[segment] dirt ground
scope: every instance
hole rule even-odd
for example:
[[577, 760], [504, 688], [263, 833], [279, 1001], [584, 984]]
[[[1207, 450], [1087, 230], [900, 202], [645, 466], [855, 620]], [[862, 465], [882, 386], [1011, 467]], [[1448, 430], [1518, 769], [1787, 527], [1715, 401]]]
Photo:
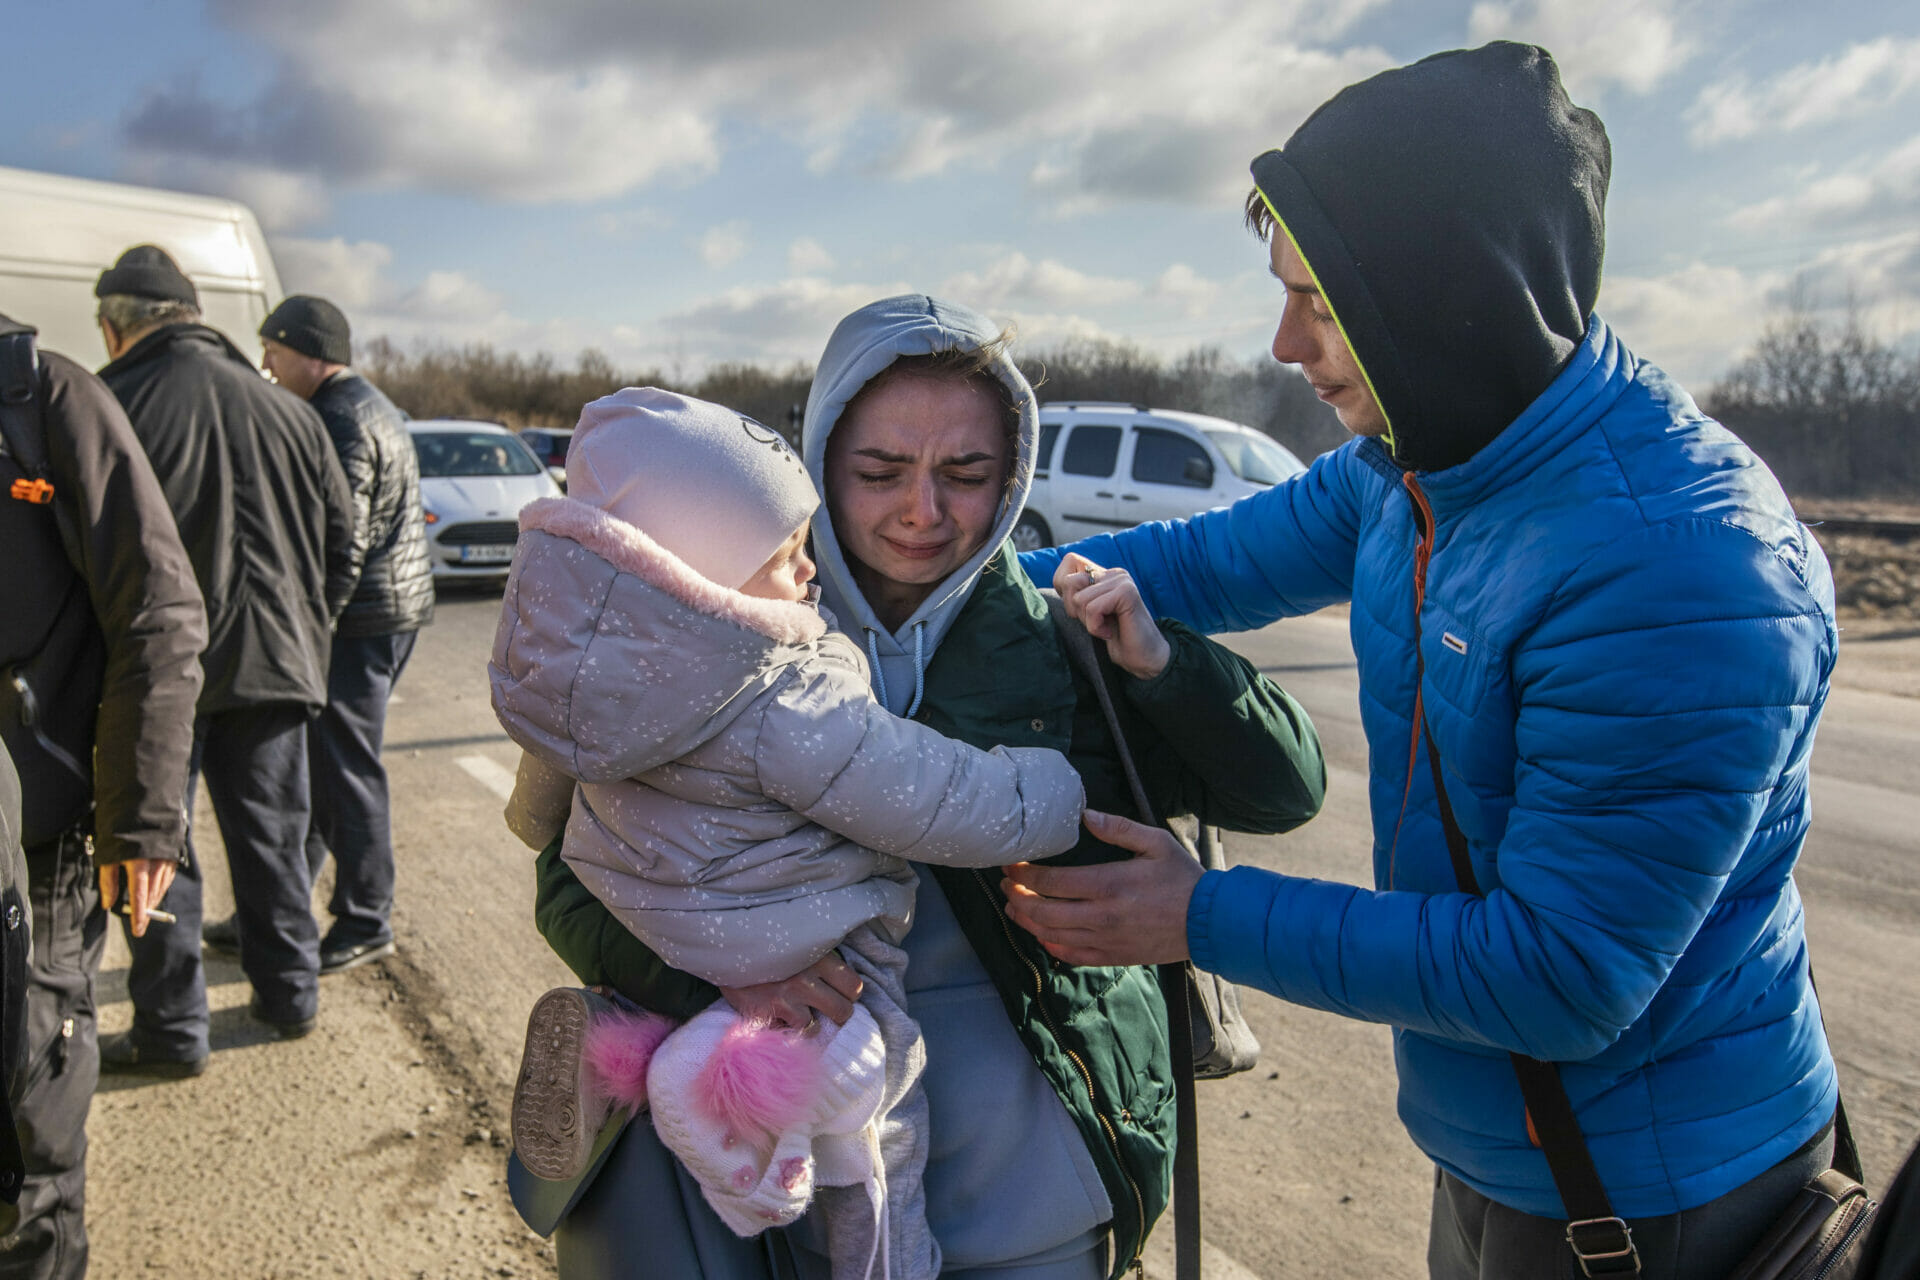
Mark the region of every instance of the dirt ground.
[[1809, 523], [1826, 552], [1834, 572], [1838, 611], [1843, 621], [1871, 620], [1920, 621], [1920, 532], [1886, 536], [1834, 531], [1823, 520], [1900, 520], [1920, 530], [1920, 506], [1885, 502], [1809, 500], [1795, 502], [1802, 519]]
[[1855, 534], [1828, 534], [1821, 539], [1834, 571], [1837, 602], [1842, 619], [1876, 619], [1920, 622], [1920, 537], [1894, 538]]

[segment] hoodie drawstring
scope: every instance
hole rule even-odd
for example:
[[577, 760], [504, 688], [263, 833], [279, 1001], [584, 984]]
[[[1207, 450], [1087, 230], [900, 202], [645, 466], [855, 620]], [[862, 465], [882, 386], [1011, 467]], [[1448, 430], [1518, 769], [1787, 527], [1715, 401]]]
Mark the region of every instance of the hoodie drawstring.
[[915, 626], [915, 650], [914, 654], [915, 686], [914, 698], [904, 714], [907, 719], [914, 716], [924, 697], [925, 679], [924, 636], [926, 624], [923, 620]]
[[[923, 700], [925, 684], [924, 636], [926, 625], [924, 620], [914, 625], [914, 658], [915, 690], [913, 700], [903, 713], [903, 718], [912, 718]], [[882, 705], [888, 705], [886, 682], [876, 640], [877, 632], [873, 627], [865, 628], [867, 647], [875, 690]]]

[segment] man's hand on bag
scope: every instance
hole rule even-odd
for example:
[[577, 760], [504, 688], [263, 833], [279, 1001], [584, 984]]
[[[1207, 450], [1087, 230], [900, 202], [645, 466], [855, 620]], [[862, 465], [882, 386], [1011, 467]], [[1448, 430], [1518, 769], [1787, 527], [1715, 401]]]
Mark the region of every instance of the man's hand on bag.
[[1022, 863], [1007, 867], [1002, 886], [1008, 896], [1008, 915], [1037, 938], [1053, 957], [1074, 965], [1157, 964], [1187, 959], [1186, 909], [1203, 869], [1167, 830], [1089, 809], [1083, 815], [1086, 826], [1099, 840], [1136, 853], [1127, 861], [1068, 867]]
[[135, 858], [101, 867], [99, 871], [99, 888], [102, 902], [110, 911], [118, 902], [123, 875], [125, 879], [129, 921], [134, 937], [143, 937], [149, 922], [149, 911], [160, 906], [175, 877], [177, 862], [172, 859]]
[[1171, 659], [1170, 645], [1147, 610], [1137, 586], [1125, 569], [1102, 567], [1075, 552], [1063, 555], [1052, 582], [1070, 616], [1083, 623], [1090, 635], [1105, 641], [1112, 662], [1140, 680], [1160, 675]]
[[821, 1014], [837, 1025], [843, 1025], [853, 1014], [853, 1003], [864, 989], [863, 979], [834, 951], [795, 976], [781, 981], [736, 988], [720, 987], [723, 996], [743, 1017], [793, 1029], [811, 1029]]

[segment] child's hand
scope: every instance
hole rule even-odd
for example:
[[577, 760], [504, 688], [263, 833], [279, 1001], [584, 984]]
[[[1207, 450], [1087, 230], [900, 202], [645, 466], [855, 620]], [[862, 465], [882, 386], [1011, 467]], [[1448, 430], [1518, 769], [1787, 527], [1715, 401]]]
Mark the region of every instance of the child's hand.
[[1100, 567], [1077, 553], [1067, 553], [1060, 561], [1052, 582], [1071, 616], [1082, 623], [1090, 634], [1105, 641], [1111, 661], [1138, 679], [1149, 679], [1162, 673], [1171, 658], [1170, 646], [1147, 611], [1137, 586], [1125, 569]]
[[809, 1029], [816, 1023], [816, 1014], [825, 1016], [836, 1025], [843, 1025], [853, 1013], [853, 1002], [863, 990], [863, 981], [837, 953], [833, 951], [797, 975], [784, 980], [738, 988], [720, 987], [723, 996], [742, 1017], [792, 1029]]

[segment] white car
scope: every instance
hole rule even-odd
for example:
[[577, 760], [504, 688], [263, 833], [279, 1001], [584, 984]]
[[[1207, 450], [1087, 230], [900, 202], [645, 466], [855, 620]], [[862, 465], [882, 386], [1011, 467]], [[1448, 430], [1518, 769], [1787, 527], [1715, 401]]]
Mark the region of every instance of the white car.
[[560, 496], [561, 490], [544, 465], [513, 432], [498, 424], [454, 419], [414, 420], [407, 423], [419, 457], [420, 485], [434, 580], [503, 579], [509, 571], [519, 532], [518, 516], [522, 507], [539, 498]]
[[1177, 519], [1222, 506], [1305, 471], [1305, 466], [1294, 454], [1264, 434], [1239, 423], [1206, 415], [1119, 403], [1069, 402], [1043, 404], [1039, 411], [1040, 432], [1034, 481], [1028, 504], [1012, 536], [1018, 550], [1031, 550], [1157, 520]]

